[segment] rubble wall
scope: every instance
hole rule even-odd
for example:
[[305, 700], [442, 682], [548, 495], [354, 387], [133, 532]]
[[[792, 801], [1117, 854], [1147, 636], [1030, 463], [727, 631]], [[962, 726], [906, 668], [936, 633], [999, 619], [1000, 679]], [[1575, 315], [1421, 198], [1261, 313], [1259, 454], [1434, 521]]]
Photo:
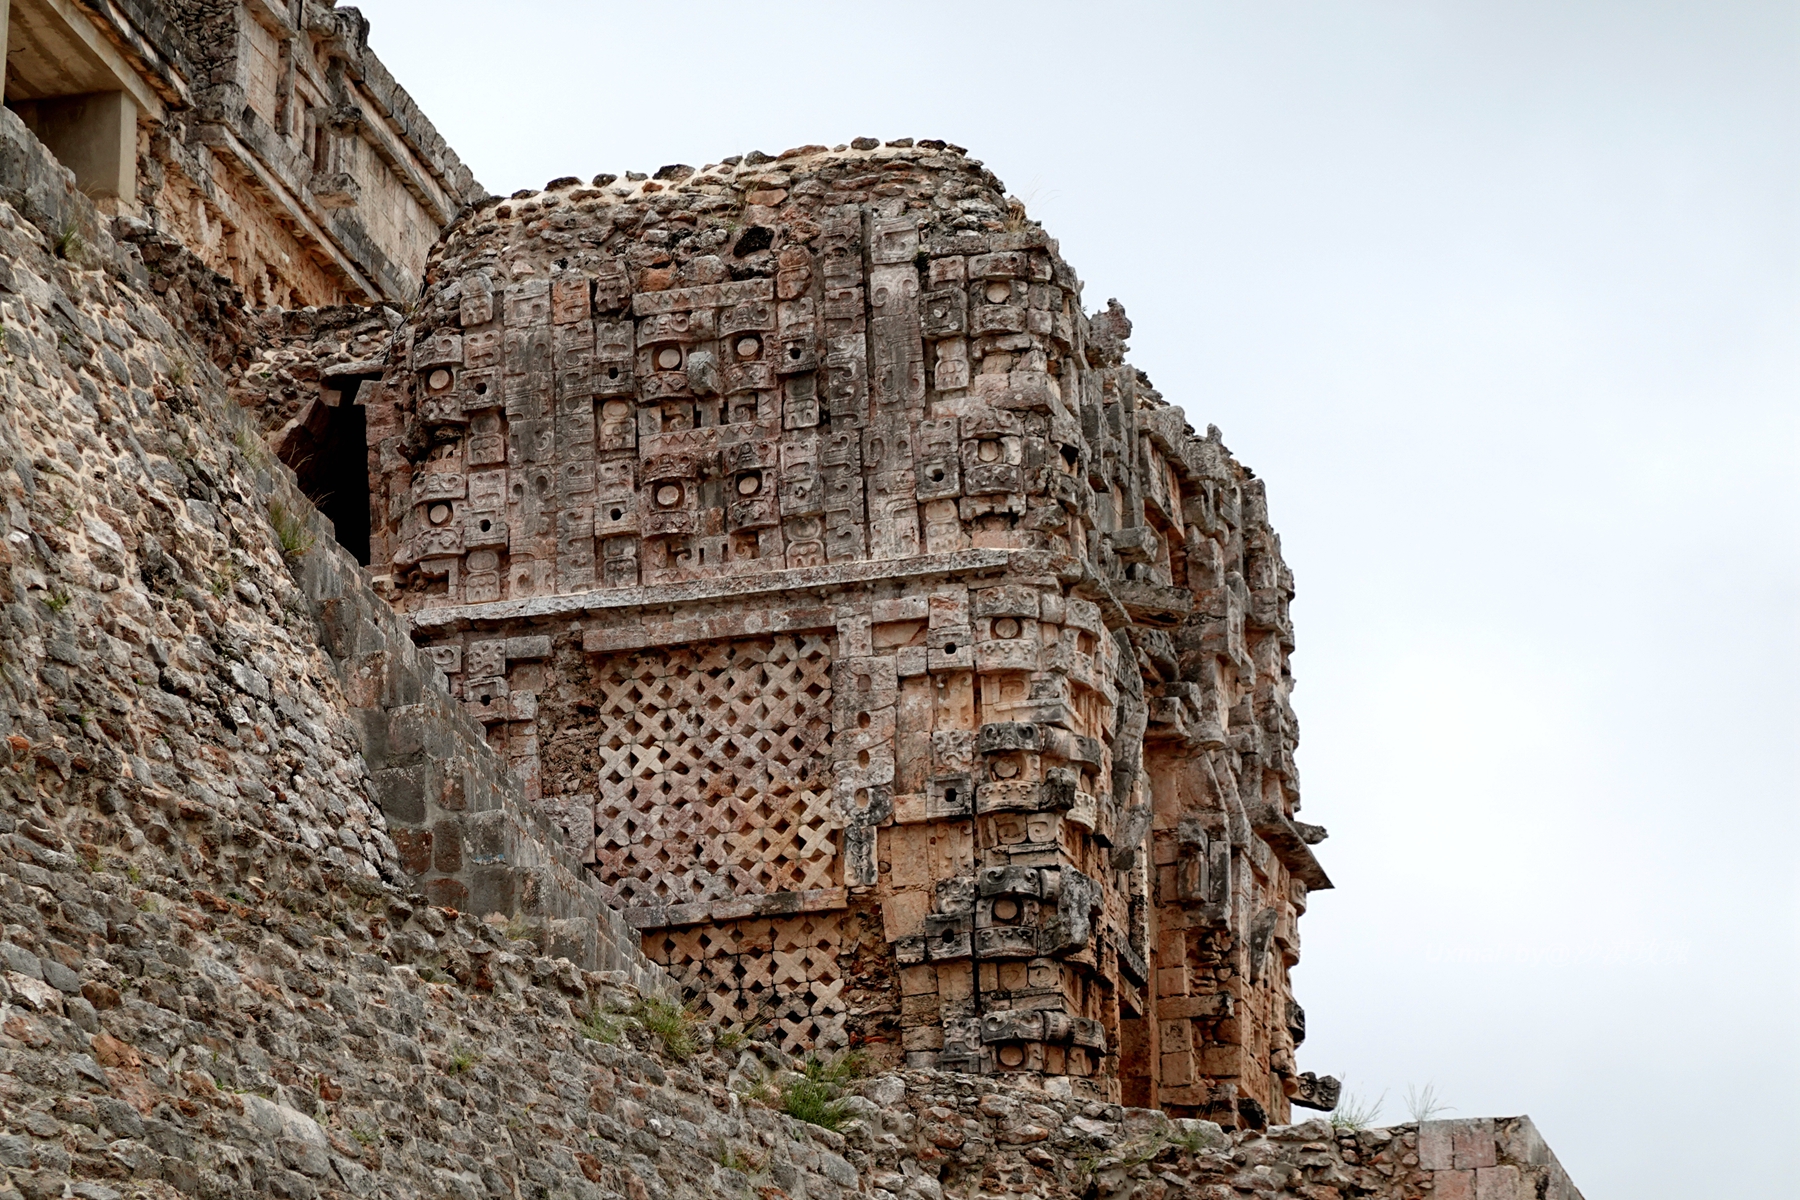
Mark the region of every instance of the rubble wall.
[[1305, 1020], [1287, 981], [1309, 892], [1331, 885], [1309, 848], [1325, 831], [1299, 823], [1286, 570], [1259, 482], [1211, 430], [1199, 436], [1124, 357], [1130, 324], [1116, 302], [1089, 316], [1075, 272], [991, 173], [956, 147], [907, 139], [665, 168], [652, 179], [561, 180], [542, 192], [486, 202], [447, 231], [383, 377], [365, 388], [373, 571], [538, 804], [567, 830], [602, 889], [691, 995], [733, 1028], [773, 1027], [790, 1050], [857, 1044], [891, 1064], [1041, 1076], [1068, 1094], [1253, 1125], [1333, 1102], [1333, 1088], [1297, 1067]]
[[[147, 302], [170, 281], [183, 325], [208, 324], [207, 314], [242, 314], [232, 292], [177, 246], [116, 244], [91, 221], [93, 241], [65, 238], [58, 263], [86, 284], [135, 285], [101, 321], [94, 296], [78, 295], [57, 312], [73, 327], [43, 326], [25, 312], [8, 324], [12, 374], [19, 385], [43, 390], [68, 382], [39, 372], [30, 353], [49, 332], [64, 355], [106, 365], [115, 394], [81, 398], [133, 440], [95, 443], [103, 464], [135, 480], [86, 533], [120, 542], [98, 553], [113, 570], [98, 584], [109, 612], [125, 610], [130, 639], [150, 637], [143, 606], [182, 630], [192, 652], [143, 641], [158, 668], [133, 679], [140, 689], [161, 678], [156, 698], [192, 692], [240, 743], [281, 691], [259, 667], [243, 665], [258, 636], [234, 606], [281, 596], [302, 647], [331, 666], [326, 698], [304, 702], [349, 714], [358, 734], [345, 761], [324, 761], [294, 830], [326, 820], [338, 847], [318, 846], [345, 872], [418, 884], [440, 902], [479, 913], [516, 913], [554, 922], [572, 957], [588, 966], [645, 971], [632, 936], [581, 876], [554, 828], [518, 801], [516, 782], [446, 692], [440, 672], [416, 652], [405, 630], [263, 444], [253, 420], [222, 397], [213, 357], [229, 359], [233, 336], [251, 332], [233, 319], [211, 348], [188, 342]], [[67, 177], [7, 114], [12, 195], [55, 197]], [[15, 432], [78, 471], [81, 449], [46, 429], [20, 424]], [[84, 202], [68, 190], [64, 213], [42, 198], [35, 204], [63, 228], [77, 229]], [[317, 808], [327, 780], [376, 810]], [[16, 395], [17, 412], [52, 421], [60, 410], [40, 393]], [[11, 290], [42, 301], [44, 284], [19, 257]], [[123, 726], [152, 739], [138, 748], [167, 749], [165, 720]], [[142, 425], [158, 400], [174, 405], [174, 431]], [[172, 688], [164, 670], [182, 678], [199, 669], [219, 682]], [[234, 759], [217, 763], [228, 783], [245, 765]], [[281, 572], [268, 578], [270, 544]], [[195, 290], [213, 294], [215, 303], [196, 304]], [[140, 363], [119, 352], [144, 347]], [[247, 572], [264, 581], [239, 590]], [[62, 604], [81, 612], [72, 591]], [[21, 237], [39, 227], [19, 221]]]

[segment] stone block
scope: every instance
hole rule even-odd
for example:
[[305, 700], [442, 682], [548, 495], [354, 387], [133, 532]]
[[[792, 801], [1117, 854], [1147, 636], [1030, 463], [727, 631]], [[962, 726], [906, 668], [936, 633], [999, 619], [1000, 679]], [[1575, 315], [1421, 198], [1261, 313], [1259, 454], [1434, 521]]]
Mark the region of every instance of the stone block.
[[1517, 1167], [1510, 1165], [1476, 1168], [1475, 1175], [1474, 1200], [1530, 1200], [1536, 1190], [1526, 1186]]
[[463, 843], [460, 824], [456, 819], [447, 819], [433, 823], [427, 844], [431, 849], [431, 867], [437, 872], [450, 875], [458, 874], [464, 866]]
[[1449, 1170], [1455, 1167], [1453, 1145], [1453, 1121], [1425, 1121], [1420, 1123], [1418, 1151], [1421, 1169], [1435, 1171]]
[[384, 815], [391, 821], [404, 825], [421, 823], [426, 817], [425, 767], [420, 764], [409, 767], [380, 769], [372, 773], [376, 794]]
[[1450, 1121], [1453, 1160], [1453, 1166], [1458, 1169], [1491, 1167], [1497, 1164], [1494, 1122], [1486, 1118]]
[[1180, 1087], [1194, 1083], [1196, 1076], [1195, 1057], [1192, 1052], [1183, 1051], [1174, 1053], [1164, 1053], [1160, 1055], [1158, 1076], [1164, 1087]]
[[469, 888], [459, 879], [447, 877], [438, 877], [425, 880], [422, 889], [428, 900], [435, 906], [453, 909], [475, 911], [471, 906]]
[[1527, 1117], [1518, 1117], [1503, 1123], [1497, 1129], [1497, 1145], [1502, 1157], [1516, 1163], [1528, 1165], [1545, 1165], [1555, 1160], [1534, 1123]]
[[466, 881], [464, 903], [459, 906], [477, 914], [496, 913], [509, 915], [521, 911], [522, 890], [520, 872], [503, 863], [479, 863], [465, 871], [462, 878]]
[[391, 830], [392, 840], [399, 855], [401, 869], [415, 877], [423, 877], [432, 870], [433, 836], [429, 829], [397, 827]]
[[1433, 1175], [1434, 1188], [1433, 1195], [1436, 1200], [1477, 1200], [1476, 1183], [1476, 1172], [1472, 1170], [1440, 1170]]

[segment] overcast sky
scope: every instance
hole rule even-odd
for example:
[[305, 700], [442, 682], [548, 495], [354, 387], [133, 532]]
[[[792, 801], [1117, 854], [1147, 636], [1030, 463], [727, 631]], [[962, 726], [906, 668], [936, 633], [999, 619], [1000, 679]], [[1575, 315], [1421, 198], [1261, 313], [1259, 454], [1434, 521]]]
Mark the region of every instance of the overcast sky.
[[1796, 888], [1799, 557], [1796, 542], [1800, 5], [1709, 0], [1104, 4], [661, 4], [364, 0], [375, 48], [490, 191], [864, 136], [949, 138], [988, 163], [1046, 226], [1082, 277], [1089, 311], [1118, 296], [1136, 324], [1132, 358], [1199, 429], [1210, 423], [1262, 478], [1299, 587], [1295, 657], [1306, 818], [1332, 829], [1321, 855], [1338, 888], [1314, 897], [1295, 985], [1310, 1022], [1300, 1061], [1404, 1120], [1406, 1086], [1433, 1083], [1458, 1116], [1532, 1114], [1589, 1200], [1769, 1196], [1787, 1192], [1800, 1113], [1800, 889]]

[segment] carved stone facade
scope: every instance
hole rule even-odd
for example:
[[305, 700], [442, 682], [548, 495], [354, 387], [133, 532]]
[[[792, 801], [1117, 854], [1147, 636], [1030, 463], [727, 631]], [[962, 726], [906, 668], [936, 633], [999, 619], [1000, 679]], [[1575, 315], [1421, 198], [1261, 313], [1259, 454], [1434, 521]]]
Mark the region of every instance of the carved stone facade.
[[[0, 111], [0, 465], [0, 1005], [0, 1072], [8, 1131], [0, 1141], [0, 1195], [11, 1197], [502, 1196], [940, 1200], [944, 1197], [1257, 1200], [1581, 1200], [1529, 1118], [1473, 1119], [1355, 1130], [1313, 1121], [1261, 1133], [1046, 1093], [1043, 1075], [910, 1070], [872, 1074], [832, 1101], [833, 1129], [784, 1113], [800, 1063], [770, 1045], [734, 1045], [715, 1021], [651, 1029], [626, 1014], [658, 1012], [663, 976], [554, 837], [408, 631], [255, 438], [249, 415], [287, 421], [290, 385], [338, 390], [327, 367], [379, 335], [348, 313], [298, 324], [280, 313], [249, 321], [230, 285], [154, 234], [120, 242], [22, 122]], [[656, 935], [685, 976], [786, 997], [796, 1013], [851, 989], [879, 990], [866, 917], [855, 890], [847, 908], [672, 925]], [[778, 678], [806, 724], [817, 720], [823, 648], [798, 636], [757, 633], [760, 659], [656, 651], [639, 704], [673, 673], [712, 727], [777, 719], [775, 707], [696, 676]], [[87, 243], [82, 265], [55, 252], [71, 228]], [[537, 644], [506, 641], [504, 656], [542, 664]], [[226, 375], [289, 377], [243, 393]], [[719, 769], [741, 785], [757, 768], [738, 759]], [[686, 867], [644, 867], [645, 876], [687, 877]], [[679, 707], [659, 698], [638, 725]]]
[[1324, 831], [1300, 823], [1289, 671], [1291, 584], [1258, 482], [1209, 431], [1201, 438], [1123, 357], [1129, 324], [1118, 305], [1086, 316], [1076, 275], [991, 174], [953, 145], [865, 140], [629, 179], [559, 180], [544, 192], [485, 202], [447, 231], [381, 380], [365, 387], [373, 571], [536, 800], [566, 830], [655, 959], [721, 1020], [768, 1030], [790, 1049], [860, 1044], [886, 1062], [1038, 1077], [1052, 1090], [1247, 1125], [1287, 1120], [1292, 1102], [1330, 1108], [1336, 1083], [1300, 1074], [1294, 1056], [1305, 1022], [1287, 984], [1308, 892], [1331, 886], [1309, 849]]
[[0, 50], [5, 56], [5, 99], [106, 213], [149, 223], [237, 284], [254, 305], [287, 307], [410, 300], [416, 295], [427, 252], [441, 230], [483, 191], [367, 45], [369, 24], [354, 8], [336, 9], [334, 0], [0, 0]]

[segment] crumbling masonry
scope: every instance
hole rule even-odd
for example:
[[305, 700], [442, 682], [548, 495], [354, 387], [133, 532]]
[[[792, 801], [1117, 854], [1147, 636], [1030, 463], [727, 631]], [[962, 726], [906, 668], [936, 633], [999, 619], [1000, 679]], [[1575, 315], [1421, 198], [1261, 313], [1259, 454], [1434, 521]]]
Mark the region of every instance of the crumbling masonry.
[[[1286, 576], [1255, 479], [1124, 364], [1124, 312], [1084, 316], [1073, 272], [982, 166], [944, 143], [868, 140], [486, 199], [366, 46], [366, 22], [326, 0], [0, 0], [6, 69], [0, 167], [0, 1197], [465, 1197], [1154, 1200], [1580, 1200], [1529, 1119], [1283, 1125], [1291, 1104], [1331, 1105], [1337, 1083], [1295, 1072], [1304, 1023], [1287, 985], [1322, 830], [1296, 822]], [[797, 1053], [849, 1044], [876, 1069], [815, 1110]], [[666, 1004], [677, 982], [706, 1020]]]
[[[266, 309], [217, 348], [284, 459], [397, 608], [501, 757], [476, 780], [412, 734], [418, 704], [373, 708], [366, 747], [402, 866], [438, 903], [488, 913], [512, 906], [520, 854], [490, 846], [471, 801], [510, 763], [526, 801], [562, 828], [598, 890], [642, 936], [644, 951], [728, 1027], [760, 1031], [791, 1051], [856, 1044], [887, 1064], [1026, 1076], [1079, 1098], [1126, 1101], [1251, 1126], [1335, 1101], [1335, 1084], [1297, 1071], [1304, 1019], [1287, 986], [1308, 892], [1330, 885], [1309, 848], [1324, 832], [1300, 822], [1287, 663], [1289, 579], [1256, 482], [1211, 432], [1199, 439], [1122, 356], [1129, 324], [1116, 304], [1089, 318], [1074, 273], [992, 175], [954, 146], [905, 140], [793, 151], [489, 199], [368, 47], [365, 20], [322, 1], [3, 0], [7, 103], [159, 272], [177, 243]], [[414, 299], [415, 314], [295, 305]]]
[[[1288, 988], [1308, 893], [1331, 885], [1309, 848], [1325, 831], [1300, 823], [1289, 668], [1291, 584], [1258, 480], [1209, 432], [1200, 438], [1123, 356], [1130, 325], [1117, 304], [1088, 317], [1073, 269], [981, 164], [942, 142], [864, 142], [664, 169], [652, 180], [568, 180], [466, 213], [429, 259], [424, 294], [379, 383], [364, 389], [372, 504], [371, 563], [457, 692], [664, 967], [728, 1027], [768, 1026], [786, 1048], [867, 1046], [890, 1064], [1041, 1077], [1050, 1090], [1252, 1126], [1335, 1101], [1335, 1085], [1297, 1070], [1305, 1016]], [[442, 904], [464, 903], [462, 884], [448, 879], [426, 888]]]

